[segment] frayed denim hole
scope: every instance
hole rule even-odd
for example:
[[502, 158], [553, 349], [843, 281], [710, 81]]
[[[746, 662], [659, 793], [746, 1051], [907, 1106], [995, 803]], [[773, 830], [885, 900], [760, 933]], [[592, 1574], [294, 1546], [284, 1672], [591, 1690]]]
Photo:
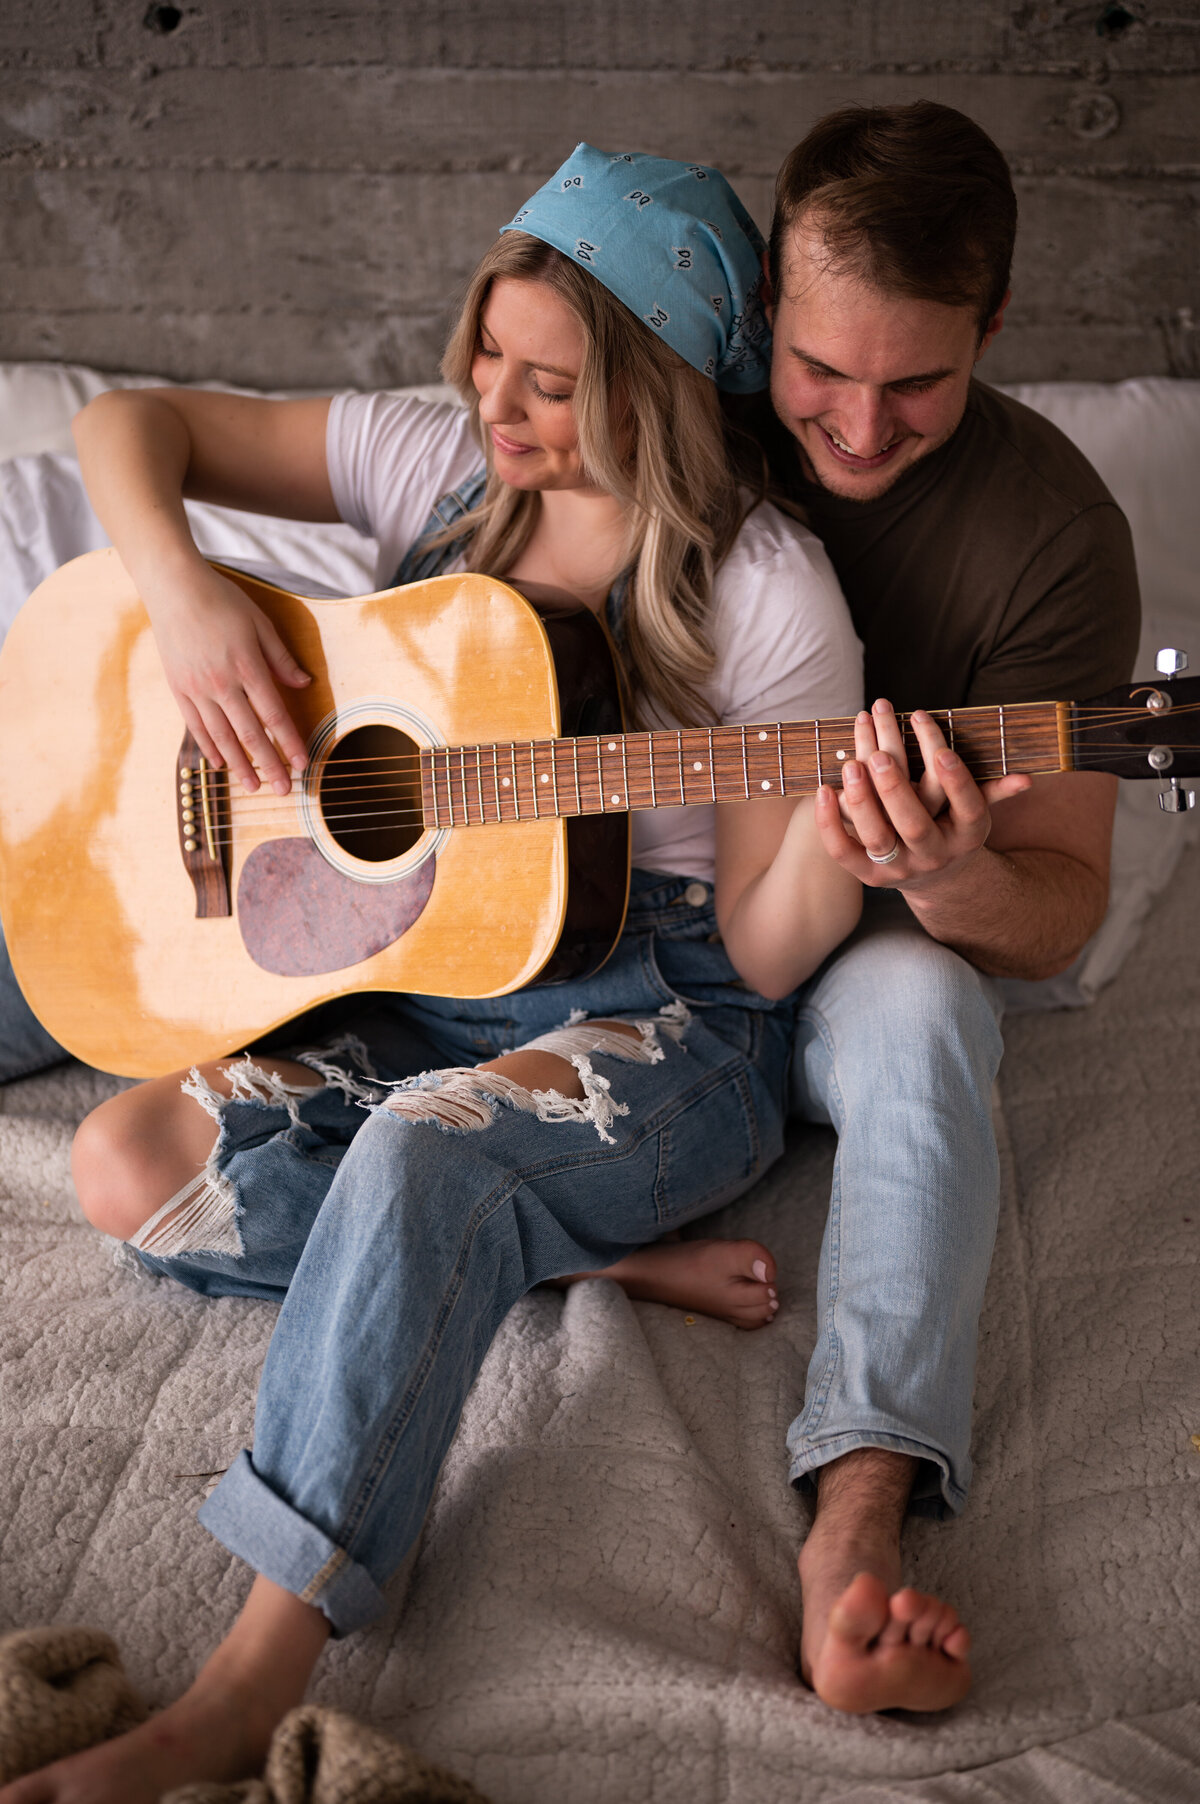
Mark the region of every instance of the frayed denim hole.
[[[433, 1102], [425, 1109], [405, 1104], [403, 1098], [421, 1096], [436, 1097], [447, 1088], [446, 1078], [473, 1077], [472, 1069], [463, 1067], [439, 1072], [425, 1072], [399, 1081], [393, 1085], [391, 1095], [381, 1102], [363, 1105], [373, 1114], [381, 1114], [413, 1126], [431, 1126], [445, 1134], [455, 1136], [482, 1131], [495, 1123], [498, 1109], [498, 1098], [484, 1090], [479, 1082], [471, 1086], [470, 1107], [486, 1115], [486, 1119], [455, 1121], [446, 1117]], [[447, 1097], [446, 1102], [454, 1106], [453, 1098]]]
[[[477, 1067], [454, 1067], [438, 1072], [426, 1073], [397, 1085], [381, 1110], [414, 1124], [430, 1123], [447, 1131], [474, 1132], [495, 1124], [495, 1107], [500, 1101], [545, 1123], [586, 1122], [593, 1126], [602, 1141], [614, 1145], [613, 1137], [606, 1131], [615, 1116], [629, 1114], [628, 1106], [611, 1100], [609, 1080], [593, 1070], [588, 1058], [577, 1051], [569, 1056], [558, 1046], [555, 1053], [576, 1068], [584, 1095], [572, 1098], [556, 1090], [532, 1090], [499, 1071], [487, 1071]], [[557, 1031], [560, 1036], [580, 1032], [575, 1026]]]

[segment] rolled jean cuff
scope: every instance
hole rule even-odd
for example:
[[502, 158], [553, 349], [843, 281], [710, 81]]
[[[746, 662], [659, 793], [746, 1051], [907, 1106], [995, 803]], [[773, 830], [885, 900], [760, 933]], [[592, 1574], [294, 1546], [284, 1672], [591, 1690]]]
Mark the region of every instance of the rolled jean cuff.
[[917, 1459], [920, 1463], [908, 1504], [908, 1514], [939, 1519], [960, 1515], [965, 1507], [967, 1496], [966, 1486], [956, 1480], [947, 1457], [941, 1450], [899, 1434], [883, 1430], [866, 1429], [844, 1432], [811, 1445], [794, 1454], [789, 1467], [789, 1482], [798, 1489], [815, 1490], [814, 1472], [849, 1453], [865, 1448], [874, 1448], [898, 1453]]
[[377, 1619], [385, 1610], [384, 1596], [368, 1572], [274, 1491], [256, 1472], [249, 1453], [243, 1450], [198, 1512], [198, 1520], [221, 1543], [265, 1577], [324, 1612], [336, 1637], [341, 1637]]

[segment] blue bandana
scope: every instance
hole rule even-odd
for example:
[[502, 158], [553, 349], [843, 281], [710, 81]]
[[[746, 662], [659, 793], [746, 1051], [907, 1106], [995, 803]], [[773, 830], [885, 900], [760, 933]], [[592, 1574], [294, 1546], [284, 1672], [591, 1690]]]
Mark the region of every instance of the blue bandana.
[[583, 143], [501, 231], [518, 230], [539, 238], [586, 268], [692, 366], [728, 391], [753, 392], [768, 386], [771, 336], [761, 304], [763, 239], [726, 179], [714, 168], [636, 153], [608, 154]]

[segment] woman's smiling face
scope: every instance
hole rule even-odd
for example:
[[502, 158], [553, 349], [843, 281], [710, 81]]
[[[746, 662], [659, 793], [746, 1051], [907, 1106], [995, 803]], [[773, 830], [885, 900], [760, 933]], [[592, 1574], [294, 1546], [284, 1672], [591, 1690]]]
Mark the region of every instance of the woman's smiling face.
[[545, 282], [500, 276], [493, 281], [480, 314], [480, 332], [470, 373], [479, 397], [480, 418], [490, 434], [496, 472], [510, 486], [524, 490], [593, 489], [583, 470], [572, 403], [585, 351], [583, 326], [562, 298]]

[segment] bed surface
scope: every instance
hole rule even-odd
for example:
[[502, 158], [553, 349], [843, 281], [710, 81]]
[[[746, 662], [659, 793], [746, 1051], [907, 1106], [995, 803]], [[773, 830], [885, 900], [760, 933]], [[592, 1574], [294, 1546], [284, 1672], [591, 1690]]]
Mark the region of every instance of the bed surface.
[[[1182, 1800], [1196, 1797], [1200, 1762], [1200, 1620], [1196, 1611], [1200, 1405], [1194, 1334], [1200, 1121], [1194, 1075], [1200, 988], [1194, 953], [1200, 855], [1189, 852], [1138, 951], [1092, 1008], [1013, 1021], [1002, 1081], [1004, 1212], [982, 1328], [974, 1496], [958, 1524], [912, 1523], [906, 1541], [911, 1579], [955, 1599], [976, 1636], [978, 1683], [968, 1702], [944, 1718], [839, 1719], [795, 1682], [800, 1615], [793, 1563], [807, 1517], [785, 1482], [782, 1434], [798, 1397], [814, 1332], [813, 1285], [833, 1141], [820, 1129], [797, 1132], [784, 1161], [715, 1230], [763, 1237], [779, 1254], [783, 1307], [773, 1327], [751, 1335], [626, 1297], [603, 1281], [529, 1296], [508, 1318], [471, 1397], [410, 1574], [395, 1584], [388, 1620], [328, 1653], [313, 1695], [391, 1731], [468, 1777], [499, 1804], [790, 1804], [794, 1800]], [[117, 1637], [134, 1680], [153, 1702], [175, 1693], [236, 1612], [250, 1577], [193, 1519], [206, 1487], [251, 1435], [253, 1390], [274, 1317], [270, 1305], [202, 1298], [129, 1271], [75, 1213], [67, 1165], [72, 1125], [115, 1081], [71, 1065], [0, 1091], [3, 1457], [0, 1484], [6, 1578], [2, 1625], [87, 1621]]]

